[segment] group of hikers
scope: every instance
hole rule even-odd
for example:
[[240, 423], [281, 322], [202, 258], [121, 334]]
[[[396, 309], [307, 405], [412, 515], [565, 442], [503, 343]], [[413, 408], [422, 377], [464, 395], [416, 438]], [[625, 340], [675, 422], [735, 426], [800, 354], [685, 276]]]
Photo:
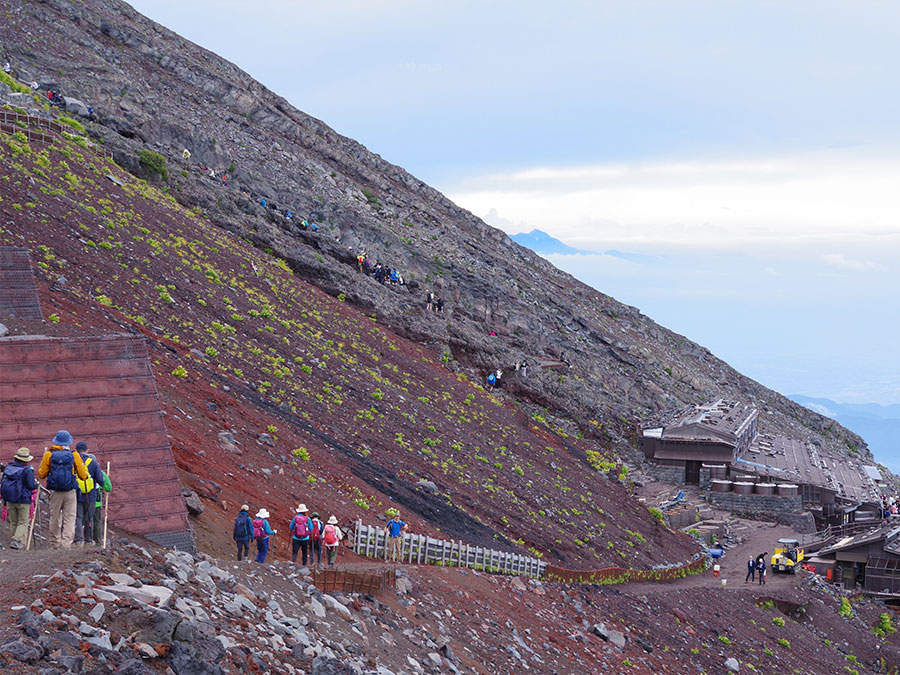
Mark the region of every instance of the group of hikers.
[[[310, 512], [305, 503], [300, 503], [288, 526], [291, 539], [291, 561], [296, 565], [299, 552], [302, 566], [318, 567], [322, 564], [323, 550], [329, 567], [334, 567], [340, 547], [345, 537], [344, 531], [339, 527], [337, 517], [333, 514], [324, 523], [317, 512]], [[249, 560], [250, 541], [255, 539], [257, 550], [255, 562], [264, 564], [269, 550], [270, 537], [277, 535], [277, 529], [273, 529], [269, 521], [270, 514], [266, 508], [259, 509], [254, 517], [250, 517], [250, 506], [244, 503], [234, 521], [233, 538], [237, 548], [237, 561]], [[387, 526], [387, 545], [385, 553], [387, 559], [396, 561], [402, 557], [402, 535], [409, 527], [396, 511]]]
[[[504, 371], [499, 368], [494, 371], [489, 372], [486, 378], [486, 384], [489, 390], [492, 391], [501, 386], [501, 381]], [[514, 363], [514, 371], [518, 373], [523, 377], [527, 377], [528, 361], [523, 359]]]
[[109, 476], [104, 472], [84, 441], [79, 442], [72, 448], [74, 439], [67, 430], [59, 430], [43, 455], [36, 476], [31, 464], [35, 458], [27, 447], [19, 448], [11, 462], [2, 468], [0, 489], [3, 505], [1, 518], [8, 521], [11, 532], [10, 549], [23, 549], [30, 545], [31, 522], [36, 513], [39, 488], [38, 480], [46, 480], [46, 489], [49, 493], [50, 526], [49, 543], [52, 548], [61, 549], [103, 543], [103, 524], [100, 516], [104, 492], [110, 492], [112, 488]]
[[438, 313], [442, 313], [444, 310], [444, 301], [443, 297], [435, 297], [435, 294], [430, 290], [426, 290], [425, 305], [426, 311], [432, 311]]
[[[338, 525], [338, 519], [333, 514], [324, 524], [317, 512], [310, 512], [306, 505], [302, 503], [297, 506], [296, 512], [289, 525], [289, 531], [291, 535], [292, 562], [296, 563], [298, 553], [302, 552], [302, 564], [305, 568], [308, 564], [317, 567], [322, 564], [323, 548], [329, 566], [334, 566], [344, 534]], [[249, 505], [244, 504], [235, 519], [233, 535], [237, 548], [237, 560], [249, 559], [249, 548], [251, 539], [255, 540], [257, 549], [256, 562], [265, 563], [269, 548], [270, 537], [277, 534], [277, 529], [273, 529], [269, 523], [270, 513], [263, 507], [251, 519]]]
[[369, 259], [366, 252], [362, 252], [356, 256], [358, 272], [373, 277], [379, 284], [401, 285], [405, 285], [405, 281], [399, 270], [395, 268], [390, 268], [378, 261], [373, 264]]

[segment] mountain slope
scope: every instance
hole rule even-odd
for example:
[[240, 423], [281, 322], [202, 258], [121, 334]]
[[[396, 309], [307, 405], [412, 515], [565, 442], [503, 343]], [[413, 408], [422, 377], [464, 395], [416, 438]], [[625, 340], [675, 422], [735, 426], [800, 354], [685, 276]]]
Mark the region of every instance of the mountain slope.
[[[825, 433], [829, 422], [737, 373], [702, 347], [655, 324], [637, 311], [585, 286], [451, 202], [421, 181], [301, 112], [226, 61], [142, 17], [119, 0], [26, 3], [2, 0], [6, 49], [22, 73], [84, 99], [94, 107], [99, 121], [88, 131], [101, 140], [121, 166], [150, 178], [137, 153], [146, 148], [161, 151], [169, 160], [168, 188], [178, 201], [227, 230], [286, 259], [292, 270], [334, 297], [340, 295], [400, 334], [442, 350], [452, 366], [480, 374], [529, 357], [557, 358], [563, 352], [573, 368], [564, 374], [534, 372], [529, 378], [509, 381], [507, 390], [542, 413], [577, 421], [581, 432], [625, 454], [633, 444], [635, 426], [655, 412], [718, 397], [748, 399], [770, 415], [762, 415], [761, 429], [810, 437], [834, 449], [863, 448], [862, 440], [847, 432]], [[404, 287], [385, 287], [355, 272], [355, 256], [360, 251], [401, 270], [410, 283]], [[287, 208], [322, 225], [315, 235], [279, 215]], [[447, 301], [443, 315], [423, 311], [425, 290], [432, 290]], [[197, 161], [230, 178], [228, 187], [197, 170]], [[264, 208], [251, 197], [263, 196], [280, 209]], [[193, 153], [190, 161], [180, 160], [184, 148]]]

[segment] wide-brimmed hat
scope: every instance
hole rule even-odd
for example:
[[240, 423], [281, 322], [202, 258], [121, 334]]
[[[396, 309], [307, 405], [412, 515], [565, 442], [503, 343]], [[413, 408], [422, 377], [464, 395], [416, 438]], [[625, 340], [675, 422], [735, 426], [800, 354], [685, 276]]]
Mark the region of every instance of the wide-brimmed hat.
[[336, 525], [338, 522], [337, 518], [333, 515], [328, 519], [327, 524], [329, 524]]
[[72, 445], [73, 439], [72, 435], [66, 430], [59, 430], [56, 434], [53, 440], [54, 444], [68, 447]]
[[298, 513], [306, 513], [308, 510], [305, 504], [304, 503], [300, 503], [297, 508], [296, 511]]
[[20, 447], [13, 459], [18, 460], [24, 462], [31, 462], [34, 458], [30, 453], [29, 449], [25, 447]]
[[241, 511], [249, 511], [249, 505], [244, 504], [244, 505], [241, 506]]
[[268, 511], [264, 508], [262, 508], [257, 512], [256, 517], [259, 518], [268, 518], [270, 515]]

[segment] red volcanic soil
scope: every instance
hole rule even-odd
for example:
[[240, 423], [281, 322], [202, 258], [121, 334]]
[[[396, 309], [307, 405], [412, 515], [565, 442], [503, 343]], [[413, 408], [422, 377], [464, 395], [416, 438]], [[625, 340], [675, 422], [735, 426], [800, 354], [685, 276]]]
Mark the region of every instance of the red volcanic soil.
[[[338, 518], [374, 520], [390, 507], [399, 509], [415, 530], [500, 548], [531, 552], [572, 567], [649, 566], [687, 560], [695, 550], [692, 542], [663, 528], [622, 487], [585, 461], [585, 451], [604, 452], [598, 443], [523, 412], [502, 393], [488, 393], [462, 373], [450, 372], [430, 349], [395, 336], [370, 317], [294, 277], [282, 261], [195, 217], [161, 192], [78, 146], [61, 141], [53, 147], [30, 146], [4, 135], [0, 159], [10, 170], [3, 188], [1, 244], [29, 247], [35, 265], [44, 316], [58, 320], [33, 331], [57, 334], [114, 331], [141, 332], [147, 338], [171, 442], [185, 484], [199, 493], [209, 507], [194, 523], [200, 546], [215, 551], [228, 547], [231, 518], [241, 503], [270, 509], [283, 533], [297, 502]], [[422, 478], [437, 485], [436, 495], [416, 486]], [[231, 433], [237, 445], [220, 443], [220, 432]], [[638, 543], [645, 554], [630, 555]]]

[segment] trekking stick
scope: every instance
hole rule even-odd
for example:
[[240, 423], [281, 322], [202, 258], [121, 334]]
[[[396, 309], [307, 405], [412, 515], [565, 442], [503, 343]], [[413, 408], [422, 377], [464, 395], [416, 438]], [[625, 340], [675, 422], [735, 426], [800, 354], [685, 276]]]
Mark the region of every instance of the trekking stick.
[[[108, 514], [110, 496], [111, 492], [106, 494], [106, 498], [104, 504], [104, 514], [103, 537], [103, 548], [106, 549], [107, 545]], [[108, 460], [107, 465], [107, 477], [109, 477], [110, 469], [110, 463]]]
[[31, 546], [34, 527], [35, 523], [38, 519], [39, 515], [40, 493], [40, 488], [34, 492], [36, 494], [34, 507], [34, 514], [29, 525], [28, 534], [26, 540], [25, 551], [30, 550]]

